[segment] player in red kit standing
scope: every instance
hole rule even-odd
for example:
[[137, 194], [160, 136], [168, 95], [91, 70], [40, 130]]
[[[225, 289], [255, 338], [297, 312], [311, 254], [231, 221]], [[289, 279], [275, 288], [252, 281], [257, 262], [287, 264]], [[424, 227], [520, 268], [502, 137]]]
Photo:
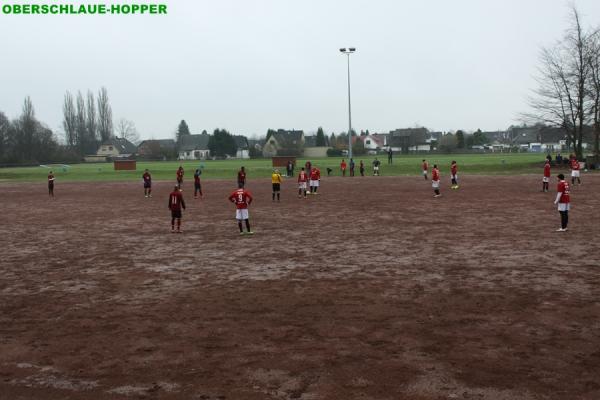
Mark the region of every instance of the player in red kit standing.
[[152, 196], [151, 191], [152, 191], [151, 187], [152, 185], [151, 174], [150, 174], [148, 169], [145, 169], [145, 171], [142, 177], [143, 177], [144, 194], [146, 198], [150, 197], [151, 198]]
[[456, 161], [452, 161], [451, 164], [451, 188], [454, 189], [459, 189], [459, 186], [457, 180], [457, 171], [458, 169]]
[[343, 178], [344, 177], [346, 176], [346, 174], [347, 165], [344, 159], [342, 159], [342, 161], [340, 165], [341, 170]]
[[250, 193], [241, 186], [227, 198], [236, 205], [236, 218], [238, 222], [238, 226], [240, 231], [240, 235], [244, 234], [242, 223], [244, 220], [247, 230], [247, 234], [253, 234], [250, 227], [249, 218], [248, 207], [251, 203], [253, 199]]
[[560, 214], [561, 218], [561, 228], [557, 229], [558, 232], [562, 232], [567, 231], [568, 219], [568, 212], [570, 209], [570, 187], [563, 174], [559, 174], [558, 177], [559, 181], [557, 191], [557, 195], [554, 204], [558, 206], [558, 210]]
[[423, 158], [422, 163], [423, 161], [422, 166], [423, 175], [425, 180], [428, 180], [428, 164], [426, 160], [424, 159]]
[[306, 200], [307, 196], [307, 186], [308, 176], [304, 168], [305, 167], [302, 167], [298, 177], [298, 196], [299, 198], [303, 196]]
[[319, 194], [317, 193], [320, 183], [320, 171], [316, 166], [314, 167], [313, 167], [311, 172], [310, 175], [310, 193], [315, 195]]
[[[176, 185], [171, 193], [170, 192], [169, 198], [168, 207], [171, 211], [171, 218], [172, 216], [171, 225], [171, 233], [181, 233], [181, 228], [182, 208], [184, 211], [186, 207], [180, 187]], [[175, 221], [177, 221], [177, 229], [175, 232]]]
[[551, 168], [550, 161], [546, 160], [544, 167], [543, 178], [543, 187], [542, 192], [548, 192], [549, 190], [549, 182], [551, 174]]
[[49, 195], [50, 197], [54, 197], [54, 193], [53, 192], [54, 188], [54, 184], [55, 178], [52, 171], [49, 171], [48, 178], [48, 189]]
[[440, 191], [440, 174], [436, 164], [433, 165], [432, 174], [432, 187], [434, 190], [434, 197], [437, 197], [436, 198], [441, 196]]
[[238, 170], [237, 179], [238, 186], [239, 188], [243, 188], [245, 187], [246, 177], [246, 173], [245, 168], [243, 165], [239, 171]]
[[571, 173], [571, 184], [575, 186], [575, 180], [579, 181], [578, 182], [578, 185], [581, 185], [580, 174], [580, 165], [578, 161], [574, 156], [570, 161]]
[[179, 189], [181, 189], [183, 182], [184, 170], [182, 166], [180, 166], [177, 171], [176, 174], [177, 182]]

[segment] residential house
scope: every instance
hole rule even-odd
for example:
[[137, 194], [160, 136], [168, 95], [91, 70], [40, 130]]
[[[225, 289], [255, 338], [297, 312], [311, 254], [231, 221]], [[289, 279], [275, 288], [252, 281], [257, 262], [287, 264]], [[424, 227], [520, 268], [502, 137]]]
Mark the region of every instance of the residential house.
[[399, 151], [403, 153], [415, 152], [430, 151], [431, 147], [430, 142], [431, 142], [429, 132], [426, 128], [422, 127], [420, 128], [415, 128], [397, 129], [393, 131], [390, 131], [387, 145], [392, 148], [393, 151]]
[[149, 140], [145, 140], [140, 143], [137, 150], [137, 153], [139, 157], [147, 159], [167, 159], [176, 158], [177, 154], [176, 148], [176, 144], [175, 140], [171, 139], [160, 139], [156, 140], [153, 139]]
[[137, 147], [126, 139], [123, 138], [114, 137], [102, 143], [98, 149], [95, 155], [89, 155], [84, 157], [85, 162], [104, 162], [116, 158], [133, 158], [137, 152]]
[[546, 153], [552, 153], [561, 152], [565, 150], [567, 145], [567, 135], [566, 131], [562, 128], [552, 127], [540, 127], [538, 135], [541, 146], [539, 151]]
[[250, 158], [249, 153], [249, 149], [250, 149], [248, 140], [245, 136], [239, 135], [234, 135], [234, 138], [236, 142], [237, 147], [236, 158], [245, 159], [246, 159]]
[[208, 146], [210, 135], [205, 133], [197, 135], [185, 135], [181, 136], [178, 148], [178, 160], [195, 160], [206, 159], [210, 156], [210, 152]]
[[376, 134], [371, 134], [364, 136], [359, 136], [358, 139], [363, 141], [365, 149], [368, 154], [376, 154], [380, 151], [383, 150], [386, 144], [385, 141], [386, 137], [384, 135]]
[[304, 132], [301, 130], [287, 130], [279, 129], [268, 137], [266, 142], [263, 147], [262, 151], [264, 157], [285, 156], [298, 156], [302, 154], [304, 146]]

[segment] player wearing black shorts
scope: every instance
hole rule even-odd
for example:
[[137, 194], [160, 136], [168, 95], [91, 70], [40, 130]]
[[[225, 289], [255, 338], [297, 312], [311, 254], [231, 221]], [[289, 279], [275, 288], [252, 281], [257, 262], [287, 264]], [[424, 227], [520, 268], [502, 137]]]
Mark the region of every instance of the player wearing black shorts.
[[275, 201], [275, 197], [277, 197], [277, 201], [280, 201], [280, 192], [281, 188], [282, 178], [281, 173], [280, 175], [279, 170], [275, 169], [272, 174], [272, 201]]

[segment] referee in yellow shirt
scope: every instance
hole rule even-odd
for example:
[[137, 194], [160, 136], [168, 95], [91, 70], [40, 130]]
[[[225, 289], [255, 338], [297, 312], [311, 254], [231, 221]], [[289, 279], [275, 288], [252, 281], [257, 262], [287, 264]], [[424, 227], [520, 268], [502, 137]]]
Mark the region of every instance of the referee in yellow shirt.
[[279, 203], [280, 199], [280, 192], [282, 180], [282, 177], [278, 169], [275, 169], [272, 174], [272, 201], [275, 201], [276, 196]]

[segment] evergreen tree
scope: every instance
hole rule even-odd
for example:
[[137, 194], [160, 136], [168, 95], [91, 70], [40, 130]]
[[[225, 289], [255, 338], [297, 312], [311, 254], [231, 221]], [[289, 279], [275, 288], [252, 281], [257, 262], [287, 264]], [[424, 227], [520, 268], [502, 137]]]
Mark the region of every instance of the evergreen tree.
[[212, 136], [209, 138], [208, 147], [210, 151], [211, 156], [221, 157], [225, 157], [227, 155], [231, 156], [235, 156], [237, 152], [237, 145], [235, 139], [227, 130], [223, 129], [215, 129]]
[[191, 134], [188, 126], [185, 120], [181, 120], [178, 127], [176, 134], [177, 143], [180, 144], [183, 136]]
[[465, 146], [465, 140], [464, 133], [462, 130], [458, 130], [455, 135], [456, 137], [457, 146], [455, 146], [459, 149], [463, 149]]
[[317, 131], [316, 140], [316, 146], [318, 147], [322, 147], [326, 146], [326, 141], [323, 129], [321, 128], [323, 127], [319, 127]]

